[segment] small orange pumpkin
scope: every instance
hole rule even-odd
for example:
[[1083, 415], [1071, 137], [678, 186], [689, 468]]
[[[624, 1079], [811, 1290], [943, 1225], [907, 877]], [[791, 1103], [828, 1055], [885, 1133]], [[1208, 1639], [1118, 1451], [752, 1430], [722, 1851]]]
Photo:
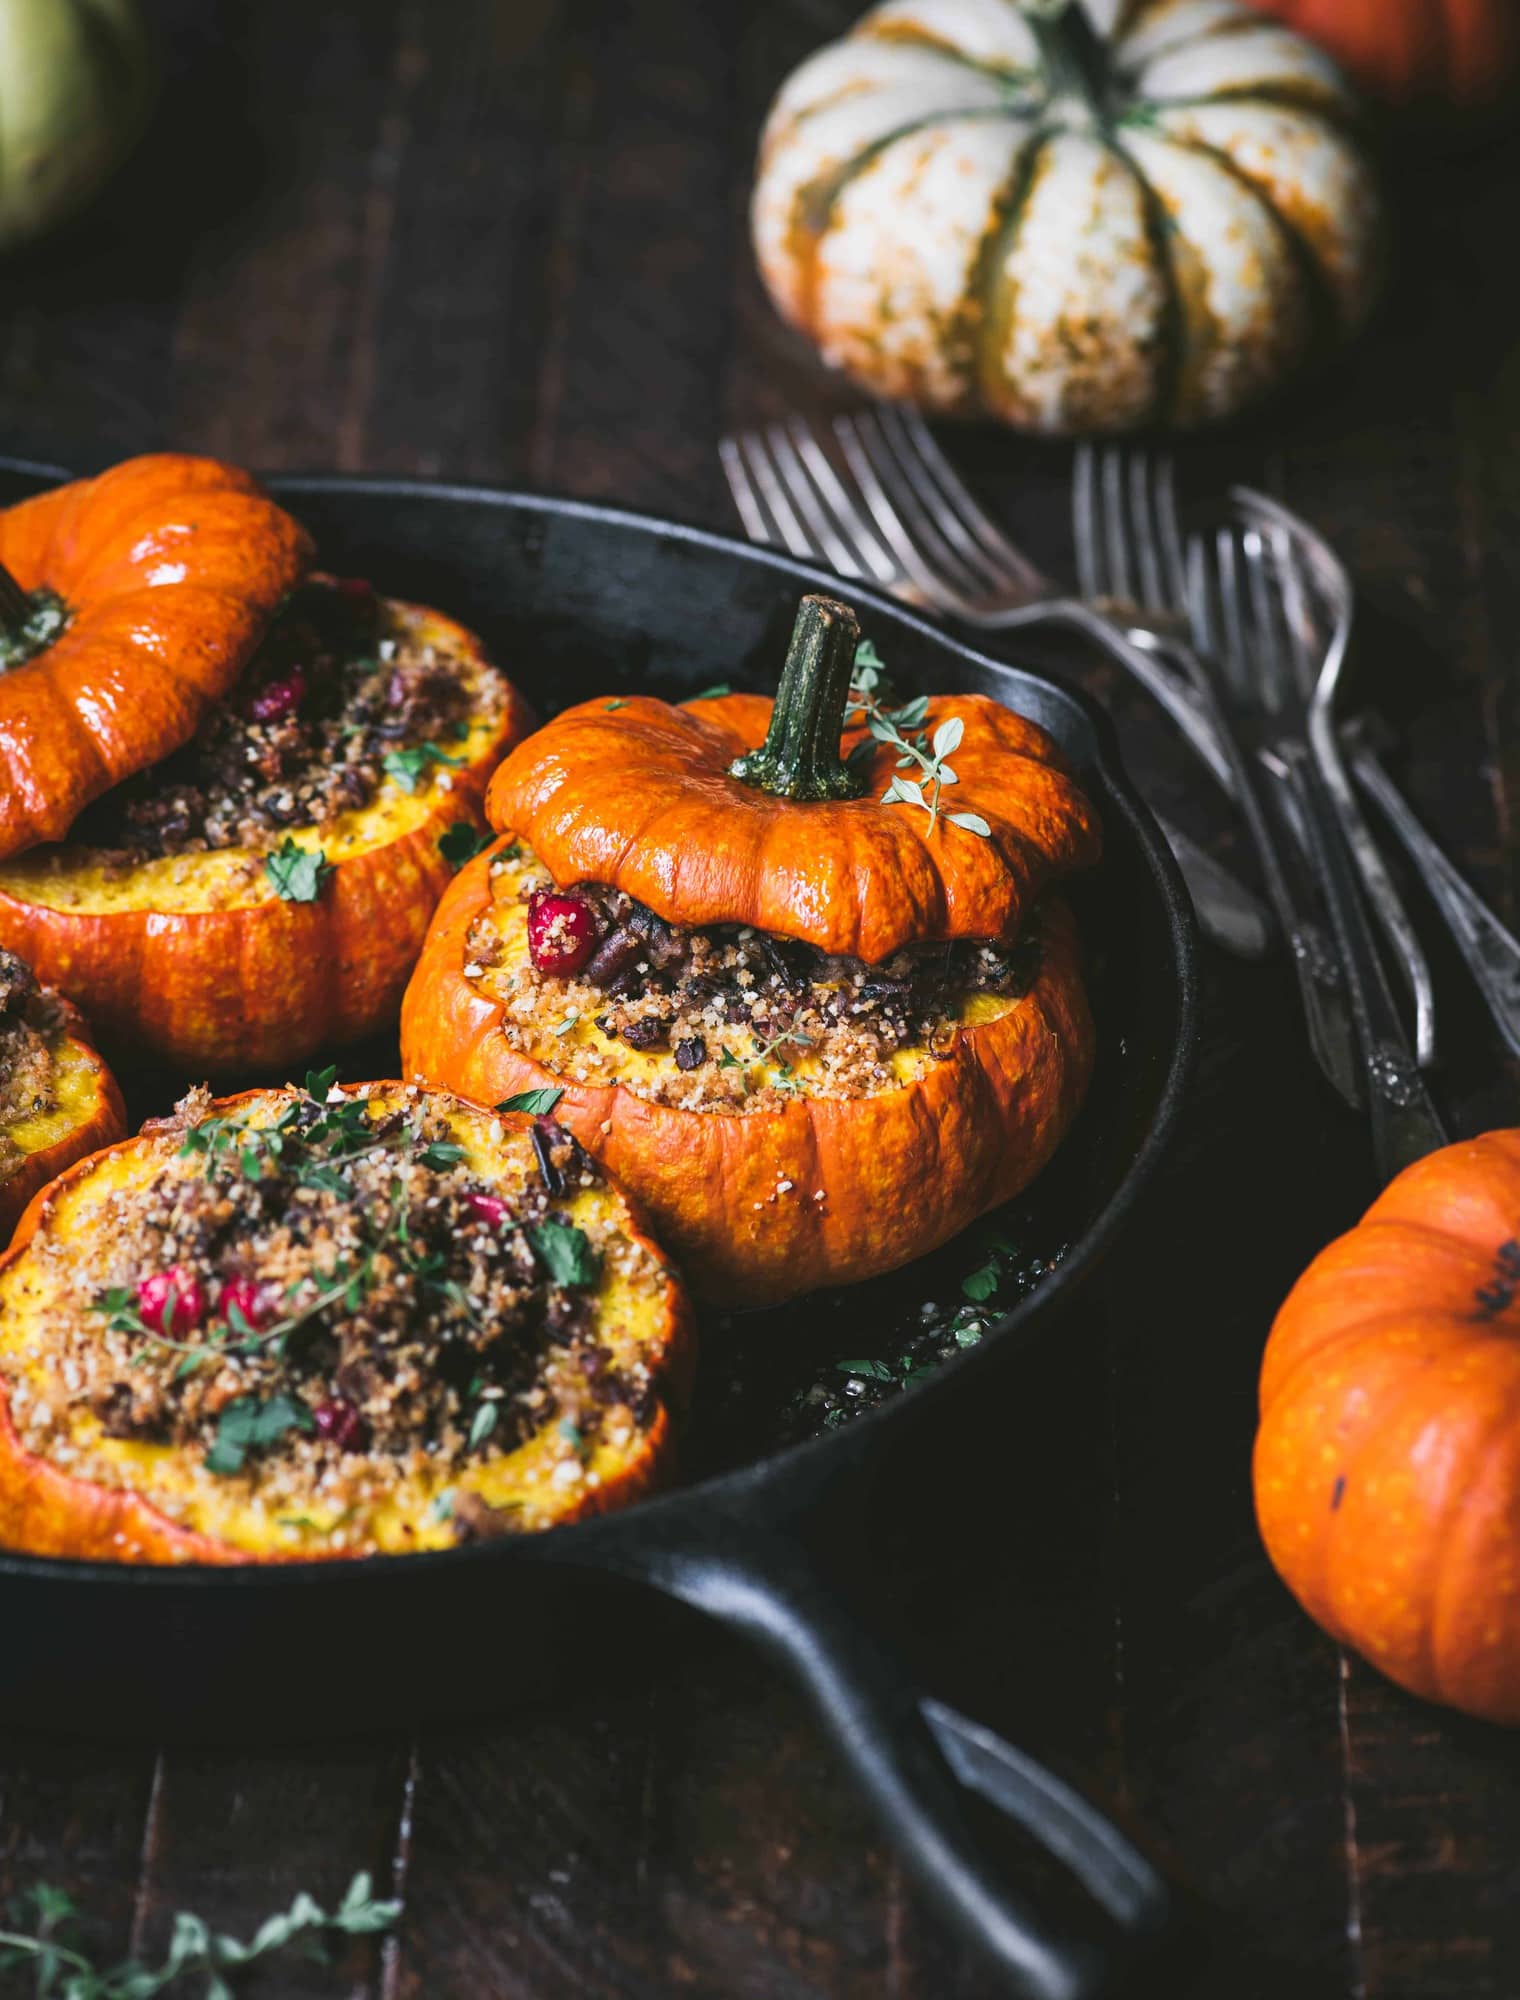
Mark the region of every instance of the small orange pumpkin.
[[1441, 100], [1459, 107], [1480, 107], [1497, 99], [1513, 79], [1520, 62], [1520, 10], [1513, 0], [1251, 0], [1251, 4], [1278, 18], [1330, 51], [1350, 74], [1379, 95], [1399, 104], [1417, 100]]
[[1263, 1361], [1254, 1479], [1258, 1521], [1270, 1558], [1300, 1603], [1323, 1628], [1414, 1693], [1498, 1722], [1520, 1724], [1520, 1330], [1520, 1131], [1501, 1131], [1444, 1149], [1403, 1171], [1354, 1228], [1322, 1253], [1300, 1279], [1276, 1318]]
[[[0, 1245], [4, 1244], [33, 1195], [74, 1162], [126, 1134], [125, 1110], [116, 1080], [93, 1045], [80, 1012], [61, 994], [39, 990], [27, 966], [10, 954], [0, 951]], [[22, 1102], [13, 1102], [6, 1070], [6, 1019], [19, 1013], [27, 1028], [26, 1039], [42, 1055], [47, 1067], [46, 1090], [40, 1106], [30, 1084]]]
[[253, 652], [278, 604], [306, 571], [314, 551], [304, 530], [242, 471], [210, 459], [158, 453], [126, 461], [97, 477], [60, 486], [0, 512], [0, 859], [64, 834], [84, 805], [187, 741], [213, 702], [226, 693]]
[[[555, 1116], [642, 1200], [699, 1294], [727, 1303], [760, 1304], [893, 1268], [931, 1249], [1022, 1188], [1045, 1164], [1074, 1117], [1091, 1071], [1093, 1039], [1070, 914], [1053, 898], [1042, 904], [1038, 971], [1025, 991], [990, 1008], [957, 1002], [933, 1050], [904, 1051], [897, 1069], [863, 1093], [834, 1090], [807, 1050], [769, 1099], [684, 1102], [670, 1054], [624, 1065], [588, 1018], [567, 1021], [531, 1046], [509, 1038], [505, 991], [528, 961], [512, 856], [520, 839], [560, 887], [595, 882], [628, 894], [671, 926], [740, 925], [873, 965], [905, 946], [958, 939], [1015, 940], [1052, 882], [1097, 857], [1099, 839], [1093, 810], [1043, 730], [988, 698], [964, 694], [924, 702], [911, 727], [953, 745], [955, 784], [932, 823], [923, 802], [883, 799], [898, 777], [899, 749], [855, 726], [840, 741], [859, 631], [853, 612], [826, 599], [805, 599], [777, 701], [735, 694], [673, 706], [649, 697], [582, 703], [515, 750], [492, 781], [486, 810], [505, 838], [465, 869], [442, 901], [402, 1010], [404, 1068], [487, 1104], [531, 1090], [557, 1097]], [[481, 921], [500, 926], [499, 970], [482, 975], [472, 940]]]

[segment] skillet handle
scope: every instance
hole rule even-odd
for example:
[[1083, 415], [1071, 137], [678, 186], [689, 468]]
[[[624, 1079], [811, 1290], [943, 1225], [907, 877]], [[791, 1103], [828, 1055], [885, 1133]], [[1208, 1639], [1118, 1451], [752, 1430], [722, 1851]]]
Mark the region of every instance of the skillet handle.
[[[920, 1885], [957, 1929], [985, 1950], [1024, 2000], [1095, 2000], [1117, 1992], [1123, 1972], [1168, 1928], [1172, 1895], [1161, 1874], [1100, 1811], [1064, 1780], [984, 1728], [916, 1689], [901, 1661], [833, 1595], [801, 1545], [721, 1514], [706, 1518], [699, 1546], [645, 1547], [635, 1561], [640, 1579], [756, 1639], [799, 1681]], [[963, 1788], [975, 1791], [1008, 1816], [1079, 1882], [1095, 1907], [1058, 1923], [1004, 1878], [979, 1846], [964, 1812]]]

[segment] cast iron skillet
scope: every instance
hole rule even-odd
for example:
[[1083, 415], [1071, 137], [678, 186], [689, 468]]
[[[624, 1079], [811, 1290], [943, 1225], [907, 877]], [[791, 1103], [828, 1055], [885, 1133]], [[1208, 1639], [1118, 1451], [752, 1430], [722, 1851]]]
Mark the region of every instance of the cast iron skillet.
[[[923, 1886], [1023, 1994], [1071, 2000], [1108, 1991], [1136, 1948], [1163, 1929], [1169, 1894], [1149, 1862], [1078, 1792], [988, 1732], [922, 1694], [825, 1577], [818, 1552], [845, 1503], [862, 1519], [877, 1481], [913, 1479], [915, 1447], [964, 1400], [1008, 1393], [1020, 1343], [1047, 1324], [1124, 1224], [1174, 1128], [1196, 1035], [1192, 914], [1168, 853], [1122, 771], [1108, 721], [1063, 688], [970, 651], [894, 604], [850, 584], [844, 590], [902, 685], [989, 692], [1043, 723], [1080, 767], [1102, 813], [1107, 855], [1077, 902], [1091, 961], [1101, 1052], [1091, 1098], [1058, 1159], [1012, 1219], [1032, 1253], [1064, 1258], [978, 1345], [878, 1411], [805, 1443], [775, 1448], [788, 1358], [860, 1352], [866, 1337], [959, 1282], [948, 1251], [881, 1282], [703, 1331], [707, 1378], [733, 1375], [730, 1347], [759, 1386], [744, 1407], [693, 1426], [686, 1488], [610, 1517], [532, 1538], [368, 1563], [155, 1571], [0, 1555], [0, 1693], [12, 1720], [113, 1735], [268, 1739], [468, 1714], [553, 1686], [577, 1659], [614, 1651], [649, 1586], [753, 1635], [800, 1681]], [[324, 566], [373, 578], [385, 592], [435, 603], [476, 629], [541, 710], [633, 686], [685, 693], [720, 680], [771, 687], [800, 594], [840, 583], [781, 555], [625, 512], [483, 489], [333, 476], [272, 482], [317, 538]], [[992, 1801], [1065, 1870], [1064, 1894], [1011, 1885], [967, 1820], [963, 1788]], [[61, 477], [55, 469], [0, 461], [0, 501]], [[179, 1079], [126, 1079], [141, 1108], [165, 1108]], [[396, 1054], [365, 1050], [344, 1068], [350, 1077], [387, 1072]]]

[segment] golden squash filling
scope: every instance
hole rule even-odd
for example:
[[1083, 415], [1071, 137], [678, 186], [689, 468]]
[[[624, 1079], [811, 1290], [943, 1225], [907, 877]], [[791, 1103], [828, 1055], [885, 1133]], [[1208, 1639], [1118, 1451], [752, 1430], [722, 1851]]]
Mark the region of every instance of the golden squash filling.
[[0, 949], [0, 1185], [10, 1178], [36, 1148], [37, 1135], [48, 1128], [60, 1110], [60, 1095], [67, 1081], [60, 1073], [60, 1044], [66, 1032], [63, 1012], [55, 997], [40, 986], [28, 966], [14, 954]]
[[670, 1283], [650, 1251], [619, 1226], [622, 1210], [594, 1163], [550, 1120], [504, 1122], [440, 1095], [385, 1086], [343, 1096], [325, 1071], [302, 1088], [257, 1094], [237, 1115], [213, 1115], [205, 1092], [190, 1094], [143, 1148], [128, 1149], [67, 1191], [62, 1211], [0, 1278], [0, 1363], [21, 1448], [78, 1479], [137, 1492], [171, 1520], [254, 1549], [297, 1554], [305, 1542], [350, 1554], [431, 1545], [531, 1527], [571, 1490], [597, 1486], [601, 1458], [625, 1452], [663, 1411], [663, 1388], [638, 1341], [642, 1302]]
[[296, 592], [281, 612], [231, 698], [218, 708], [186, 748], [111, 791], [75, 823], [69, 845], [94, 849], [99, 865], [123, 870], [156, 858], [235, 848], [261, 853], [278, 846], [291, 828], [320, 826], [370, 806], [388, 783], [408, 795], [446, 780], [450, 768], [464, 764], [473, 722], [499, 719], [507, 702], [506, 682], [492, 668], [451, 655], [423, 615], [379, 597], [365, 582], [317, 579]]
[[911, 947], [876, 965], [826, 954], [807, 944], [741, 926], [678, 928], [621, 892], [592, 883], [558, 890], [527, 847], [514, 841], [496, 852], [491, 865], [492, 903], [467, 934], [465, 975], [503, 1008], [502, 1033], [509, 1044], [561, 1077], [593, 1084], [616, 1081], [650, 1100], [689, 1109], [734, 1112], [773, 1110], [792, 1094], [839, 1098], [864, 1097], [912, 1079], [951, 1048], [958, 1028], [995, 1018], [1030, 990], [1041, 964], [1039, 924], [1033, 921], [1015, 946], [963, 940]]

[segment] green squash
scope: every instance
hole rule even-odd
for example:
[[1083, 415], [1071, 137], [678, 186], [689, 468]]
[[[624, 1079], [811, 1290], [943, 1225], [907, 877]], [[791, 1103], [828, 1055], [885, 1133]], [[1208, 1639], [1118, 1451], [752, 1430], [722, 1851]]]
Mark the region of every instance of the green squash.
[[154, 72], [147, 35], [136, 0], [0, 0], [0, 250], [8, 250], [45, 234], [99, 191], [141, 133], [153, 96]]

